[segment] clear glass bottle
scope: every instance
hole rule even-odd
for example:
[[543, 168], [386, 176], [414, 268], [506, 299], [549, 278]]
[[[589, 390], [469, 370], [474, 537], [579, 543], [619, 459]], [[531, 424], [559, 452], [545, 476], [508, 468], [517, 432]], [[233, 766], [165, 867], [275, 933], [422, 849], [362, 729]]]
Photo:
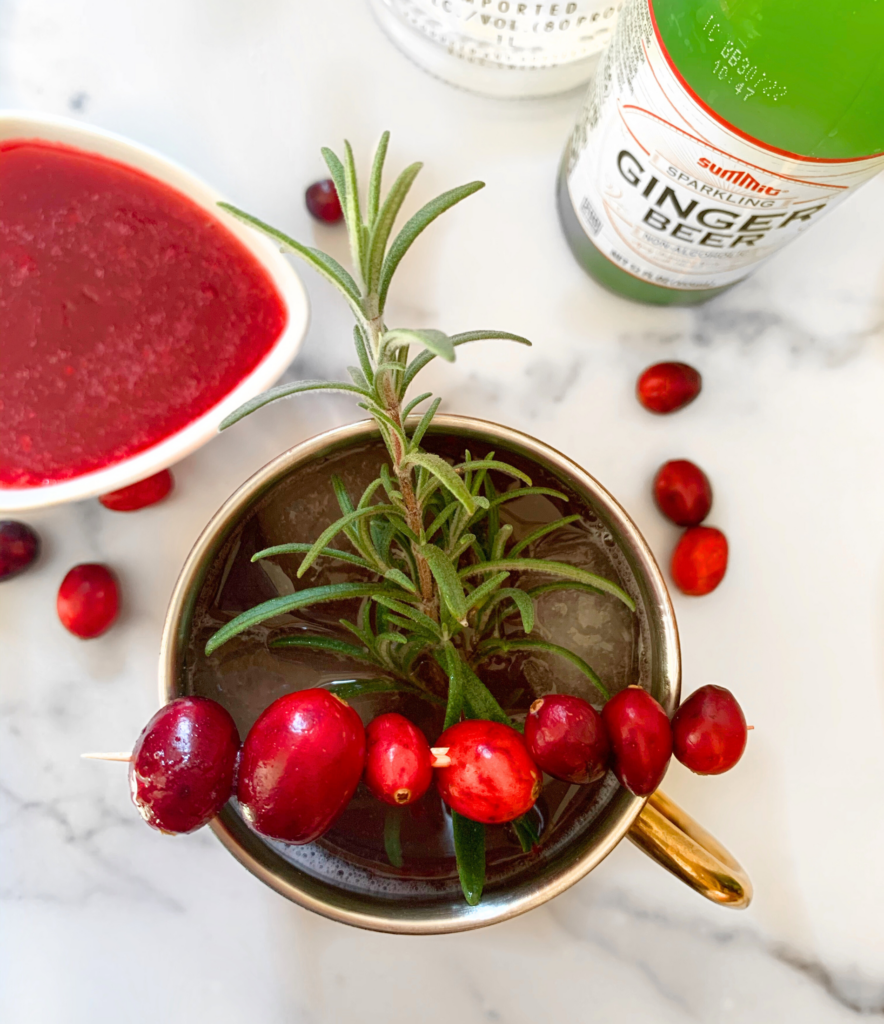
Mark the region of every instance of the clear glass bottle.
[[433, 75], [463, 88], [499, 97], [523, 97], [551, 95], [577, 87], [591, 78], [599, 55], [612, 32], [622, 0], [562, 0], [538, 2], [515, 0], [368, 0], [382, 28], [405, 54]]

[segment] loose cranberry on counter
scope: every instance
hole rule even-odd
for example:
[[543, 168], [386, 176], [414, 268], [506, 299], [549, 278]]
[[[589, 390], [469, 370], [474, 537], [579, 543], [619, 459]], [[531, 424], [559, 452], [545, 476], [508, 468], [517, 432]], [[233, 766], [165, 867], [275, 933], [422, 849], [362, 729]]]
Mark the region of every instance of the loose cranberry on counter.
[[369, 789], [378, 799], [395, 806], [411, 804], [422, 797], [432, 782], [432, 757], [429, 745], [422, 731], [402, 715], [395, 713], [385, 713], [370, 722], [366, 730], [367, 745], [364, 780]]
[[695, 526], [685, 531], [674, 550], [671, 563], [671, 572], [674, 582], [683, 593], [690, 596], [703, 596], [714, 590], [721, 582], [726, 572], [728, 561], [728, 543], [724, 534], [715, 527]]
[[87, 563], [74, 566], [63, 579], [57, 595], [57, 613], [62, 624], [73, 634], [84, 639], [94, 638], [105, 632], [115, 621], [119, 608], [119, 594], [116, 579], [106, 566], [93, 563]]
[[747, 726], [742, 710], [731, 692], [725, 688], [708, 684], [696, 691], [682, 703], [672, 720], [673, 750], [676, 758], [693, 772], [703, 775], [716, 775], [729, 770], [739, 761], [747, 744]]
[[173, 488], [174, 481], [170, 471], [166, 469], [150, 477], [128, 486], [101, 496], [99, 500], [103, 506], [113, 511], [126, 512], [136, 511], [155, 504], [166, 498]]
[[651, 412], [658, 414], [667, 414], [683, 408], [695, 399], [700, 392], [702, 384], [701, 375], [691, 366], [678, 362], [665, 362], [650, 366], [642, 373], [637, 382], [637, 396], [640, 403]]
[[613, 769], [620, 782], [635, 795], [644, 796], [653, 792], [661, 782], [672, 753], [672, 735], [670, 723], [663, 708], [649, 693], [637, 686], [629, 686], [609, 700], [602, 710], [602, 717], [609, 736], [613, 754]]
[[218, 813], [231, 796], [239, 742], [237, 729], [229, 713], [216, 702], [204, 697], [183, 697], [174, 700], [160, 709], [151, 719], [136, 742], [129, 768], [129, 781], [133, 801], [146, 822], [160, 831], [175, 834], [192, 832], [205, 824]]
[[0, 581], [14, 577], [28, 568], [38, 557], [40, 549], [40, 540], [34, 530], [24, 523], [12, 520], [2, 520], [0, 524]]
[[309, 213], [316, 219], [328, 223], [336, 223], [342, 219], [342, 210], [334, 183], [330, 178], [316, 182], [309, 186], [305, 193], [305, 202]]
[[526, 719], [524, 736], [531, 757], [540, 768], [557, 779], [579, 784], [588, 784], [602, 777], [606, 773], [610, 750], [610, 745], [601, 716], [590, 704], [578, 697], [553, 694], [534, 701]]
[[541, 790], [542, 776], [529, 754], [522, 736], [515, 730], [505, 724], [483, 720], [469, 720], [453, 725], [440, 736], [433, 750], [441, 764], [436, 770], [437, 786], [444, 802], [454, 810], [472, 820], [487, 824], [496, 824], [513, 821], [533, 806]]
[[243, 745], [238, 774], [237, 796], [244, 818], [257, 832], [270, 838], [298, 845], [310, 843], [327, 831], [343, 811], [358, 785], [365, 764], [365, 732], [360, 718], [348, 704], [323, 689], [311, 688], [284, 696], [272, 703], [255, 722]]
[[656, 474], [653, 485], [654, 496], [661, 513], [677, 525], [687, 527], [699, 525], [709, 513], [712, 503], [712, 490], [708, 478], [700, 468], [688, 460], [672, 460], [663, 464]]

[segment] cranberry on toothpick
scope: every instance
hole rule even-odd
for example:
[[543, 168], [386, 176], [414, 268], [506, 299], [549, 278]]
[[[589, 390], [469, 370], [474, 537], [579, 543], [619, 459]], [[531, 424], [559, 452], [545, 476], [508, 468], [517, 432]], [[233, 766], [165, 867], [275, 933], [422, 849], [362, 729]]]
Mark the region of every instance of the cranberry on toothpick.
[[663, 362], [651, 366], [644, 370], [638, 379], [636, 391], [639, 402], [648, 410], [656, 414], [667, 414], [680, 410], [693, 401], [699, 394], [702, 386], [702, 378], [699, 372], [687, 364], [678, 362]]
[[748, 735], [746, 722], [741, 708], [729, 689], [714, 685], [706, 685], [696, 691], [682, 703], [672, 720], [674, 756], [693, 772], [703, 775], [716, 775], [727, 771], [739, 761], [745, 749]]
[[541, 791], [542, 775], [530, 756], [524, 740], [516, 730], [504, 724], [485, 720], [470, 720], [458, 723], [443, 732], [432, 749], [435, 757], [436, 781], [440, 794], [447, 805], [465, 817], [484, 824], [499, 824], [515, 820], [532, 807]]
[[331, 179], [324, 179], [311, 184], [305, 192], [305, 203], [310, 214], [316, 219], [328, 223], [336, 223], [342, 219], [342, 209], [334, 183]]
[[432, 782], [432, 756], [429, 745], [422, 731], [402, 715], [395, 713], [385, 713], [372, 720], [366, 728], [366, 754], [364, 774], [364, 782], [375, 797], [394, 806], [409, 805], [422, 797]]
[[243, 744], [238, 773], [237, 796], [243, 816], [255, 831], [270, 838], [297, 845], [310, 843], [327, 831], [344, 810], [355, 790], [362, 775], [365, 761], [365, 732], [359, 716], [347, 703], [323, 689], [312, 688], [283, 696], [271, 704], [256, 721]]
[[139, 510], [158, 503], [167, 497], [173, 488], [174, 482], [170, 470], [164, 469], [157, 474], [115, 491], [99, 496], [99, 502], [111, 511], [128, 512]]
[[229, 713], [219, 703], [204, 697], [182, 697], [171, 701], [155, 714], [140, 735], [131, 755], [129, 777], [132, 799], [145, 821], [154, 828], [169, 834], [189, 833], [203, 826], [217, 814], [232, 795], [235, 767], [240, 744], [237, 729]]
[[33, 529], [26, 524], [12, 520], [2, 520], [0, 524], [0, 581], [14, 577], [26, 570], [38, 557], [40, 549], [39, 537]]
[[588, 784], [604, 776], [610, 755], [610, 745], [601, 715], [583, 699], [569, 695], [551, 694], [532, 702], [526, 719], [524, 736], [531, 757], [540, 768], [557, 779], [579, 784]]
[[73, 567], [64, 577], [57, 595], [57, 613], [61, 622], [69, 632], [83, 639], [95, 638], [107, 631], [117, 618], [119, 607], [119, 592], [116, 579], [105, 565], [94, 563], [85, 563]]
[[656, 790], [663, 778], [672, 753], [672, 734], [669, 720], [660, 704], [640, 686], [629, 686], [610, 699], [601, 711], [612, 749], [612, 767], [619, 781], [635, 795], [646, 796]]
[[654, 479], [653, 490], [655, 501], [662, 514], [677, 525], [687, 527], [699, 525], [708, 515], [712, 505], [712, 489], [706, 474], [695, 464], [687, 460], [680, 459], [667, 461], [659, 469]]
[[729, 552], [727, 539], [721, 531], [714, 527], [696, 526], [688, 529], [678, 541], [671, 560], [671, 574], [674, 582], [683, 593], [689, 596], [703, 596], [713, 591], [721, 582], [726, 572]]

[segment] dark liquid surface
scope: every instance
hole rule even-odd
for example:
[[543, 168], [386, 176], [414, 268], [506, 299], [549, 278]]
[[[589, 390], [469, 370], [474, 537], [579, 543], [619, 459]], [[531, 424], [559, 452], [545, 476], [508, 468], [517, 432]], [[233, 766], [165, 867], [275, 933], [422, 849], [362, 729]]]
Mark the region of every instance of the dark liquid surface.
[[[267, 640], [298, 631], [353, 640], [338, 620], [355, 618], [358, 601], [329, 603], [287, 615], [239, 635], [207, 658], [203, 652], [207, 639], [233, 616], [269, 598], [313, 586], [373, 577], [351, 565], [320, 558], [300, 581], [296, 577], [300, 554], [250, 563], [252, 553], [277, 543], [313, 541], [340, 513], [330, 482], [335, 473], [344, 479], [355, 502], [387, 458], [381, 443], [370, 441], [297, 470], [262, 498], [233, 532], [209, 572], [197, 601], [186, 659], [185, 690], [218, 700], [232, 713], [243, 737], [260, 713], [275, 699], [292, 691], [378, 675], [378, 669], [328, 653], [268, 648]], [[423, 798], [407, 808], [391, 808], [377, 800], [361, 784], [345, 813], [319, 842], [303, 848], [270, 843], [282, 856], [313, 874], [356, 889], [392, 893], [438, 892], [458, 889], [449, 815], [433, 786]], [[612, 694], [646, 676], [644, 619], [611, 596], [560, 590], [537, 599], [535, 634], [576, 652], [594, 668]], [[618, 582], [640, 602], [634, 579], [613, 538], [584, 501], [571, 493], [569, 502], [540, 495], [520, 498], [501, 505], [501, 522], [513, 526], [512, 544], [543, 524], [577, 512], [581, 519], [535, 542], [523, 555], [569, 562]], [[557, 852], [574, 832], [585, 828], [618, 787], [611, 774], [591, 786], [573, 786], [545, 776], [542, 794], [530, 814], [542, 838], [539, 848], [525, 856], [511, 825], [493, 826], [485, 829], [489, 885], [525, 870], [536, 860]], [[580, 695], [599, 708], [604, 700], [581, 671], [554, 655], [533, 652], [499, 656], [481, 663], [478, 672], [505, 709], [517, 719], [523, 719], [532, 701], [553, 692]], [[432, 744], [441, 732], [445, 708], [406, 693], [380, 693], [348, 699], [366, 723], [384, 711], [398, 711], [419, 726]], [[568, 491], [558, 479], [532, 462], [498, 448], [495, 455], [530, 474], [533, 484]], [[430, 436], [424, 441], [427, 449], [461, 460], [463, 441]], [[520, 617], [514, 614], [502, 622], [502, 635], [522, 636]], [[549, 583], [550, 577], [521, 574], [506, 585]], [[420, 673], [442, 698], [445, 683], [434, 670]], [[496, 473], [493, 478], [499, 492], [523, 485]], [[474, 459], [488, 455], [482, 444], [469, 443]], [[340, 537], [334, 546], [348, 547]]]

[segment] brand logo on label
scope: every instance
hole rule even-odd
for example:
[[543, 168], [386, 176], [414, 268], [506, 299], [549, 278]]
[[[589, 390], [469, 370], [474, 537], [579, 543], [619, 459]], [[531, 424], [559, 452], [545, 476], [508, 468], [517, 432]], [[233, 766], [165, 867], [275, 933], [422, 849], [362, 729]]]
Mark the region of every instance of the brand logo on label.
[[698, 161], [699, 166], [708, 170], [713, 174], [735, 186], [751, 191], [772, 196], [780, 195], [781, 190], [770, 186], [766, 186], [756, 180], [749, 172], [739, 169], [726, 169], [712, 162], [707, 157], [701, 157]]

